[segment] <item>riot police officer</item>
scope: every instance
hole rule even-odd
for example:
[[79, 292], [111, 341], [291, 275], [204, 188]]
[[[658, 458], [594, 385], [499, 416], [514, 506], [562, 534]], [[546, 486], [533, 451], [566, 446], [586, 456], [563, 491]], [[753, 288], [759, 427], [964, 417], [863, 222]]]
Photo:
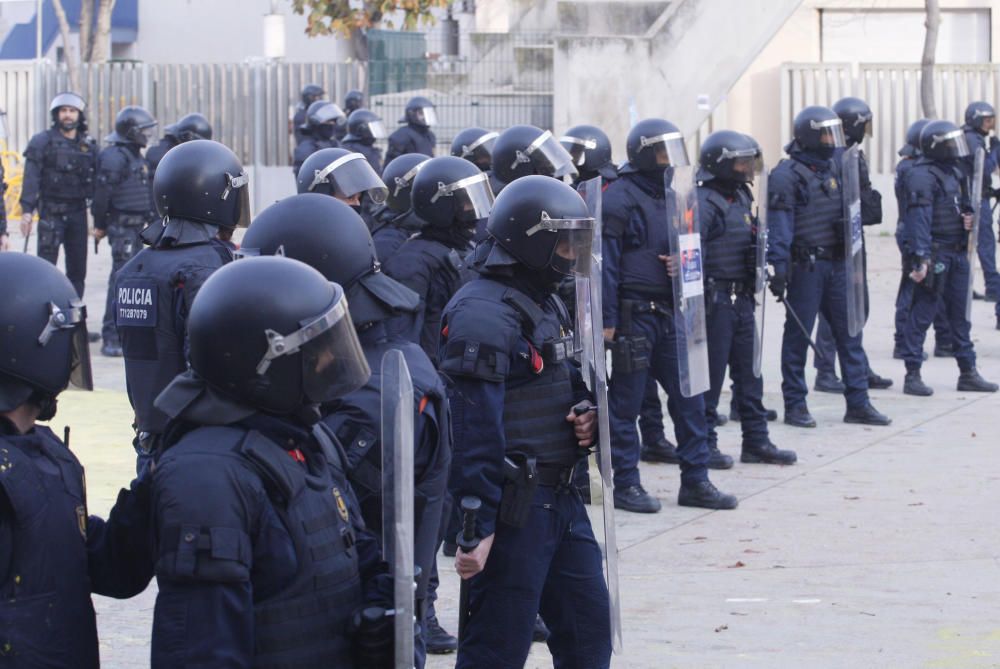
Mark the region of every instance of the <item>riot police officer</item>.
[[351, 112], [346, 125], [347, 133], [341, 142], [343, 148], [363, 155], [376, 173], [381, 173], [383, 167], [381, 150], [375, 146], [375, 142], [386, 137], [386, 131], [381, 119], [377, 114], [366, 109], [358, 109]]
[[986, 102], [976, 101], [968, 105], [964, 113], [965, 122], [962, 127], [970, 153], [963, 162], [962, 167], [967, 179], [971, 179], [974, 171], [974, 156], [977, 149], [982, 148], [985, 154], [983, 176], [983, 186], [977, 242], [977, 252], [985, 283], [985, 299], [997, 303], [995, 309], [997, 329], [1000, 329], [1000, 278], [996, 266], [996, 242], [993, 231], [993, 211], [989, 205], [992, 189], [992, 176], [1000, 163], [1000, 140], [990, 134], [995, 131], [996, 117], [994, 108]]
[[293, 172], [297, 175], [303, 162], [313, 153], [326, 148], [338, 148], [339, 144], [334, 135], [337, 126], [346, 122], [346, 118], [341, 110], [335, 103], [323, 100], [319, 100], [311, 104], [306, 112], [306, 121], [301, 127], [304, 136], [294, 150], [293, 159]]
[[306, 117], [308, 108], [315, 102], [323, 99], [325, 91], [320, 85], [313, 83], [309, 83], [304, 86], [300, 93], [300, 100], [295, 109], [292, 121], [293, 132], [296, 145], [300, 144], [307, 136], [304, 132], [302, 127], [306, 125]]
[[380, 565], [376, 540], [366, 531], [345, 473], [347, 460], [341, 445], [320, 422], [319, 406], [359, 389], [370, 376], [340, 287], [306, 264], [282, 257], [260, 257], [229, 264], [206, 281], [189, 312], [190, 370], [176, 377], [157, 400], [157, 406], [170, 418], [153, 477], [152, 502], [158, 592], [153, 621], [151, 667], [206, 666], [385, 667], [392, 659], [392, 620], [384, 614], [391, 605], [391, 580]]
[[451, 156], [441, 156], [424, 163], [414, 178], [411, 194], [413, 210], [426, 224], [423, 230], [403, 244], [385, 264], [385, 273], [420, 295], [420, 305], [416, 313], [400, 316], [390, 326], [391, 332], [420, 345], [432, 360], [437, 360], [441, 315], [446, 305], [463, 281], [464, 257], [468, 252], [478, 223], [488, 216], [493, 200], [487, 176], [467, 161]]
[[399, 156], [410, 153], [420, 153], [433, 158], [436, 141], [436, 137], [431, 128], [437, 124], [437, 118], [434, 105], [427, 97], [417, 96], [412, 98], [407, 102], [403, 116], [398, 122], [405, 125], [392, 133], [388, 139], [388, 147], [385, 159], [387, 163]]
[[463, 286], [449, 303], [442, 320], [440, 368], [447, 380], [455, 440], [450, 490], [454, 499], [475, 495], [482, 503], [474, 528], [480, 544], [473, 552], [458, 551], [455, 569], [469, 584], [468, 619], [458, 652], [457, 667], [522, 666], [529, 652], [537, 612], [542, 614], [552, 633], [547, 642], [556, 666], [609, 667], [611, 648], [608, 592], [602, 575], [601, 554], [578, 490], [569, 484], [575, 466], [593, 444], [595, 420], [588, 394], [566, 348], [573, 345], [565, 310], [554, 290], [563, 277], [575, 269], [576, 261], [589, 256], [593, 222], [583, 201], [567, 184], [531, 175], [508, 185], [495, 203], [488, 228], [491, 237], [476, 247], [474, 267], [482, 275]]
[[[348, 117], [356, 110], [364, 108], [364, 95], [361, 90], [352, 89], [347, 92], [344, 99], [344, 104], [343, 108], [344, 112]], [[344, 137], [350, 131], [345, 125], [341, 124], [336, 127], [335, 136], [337, 140], [343, 142]]]
[[312, 192], [332, 196], [351, 206], [364, 218], [367, 224], [372, 218], [374, 208], [385, 201], [388, 191], [381, 179], [362, 154], [350, 151], [344, 148], [326, 148], [315, 152], [306, 159], [297, 174], [297, 186], [298, 194]]
[[489, 176], [490, 186], [496, 196], [505, 185], [497, 178], [493, 169], [492, 158], [493, 148], [498, 137], [498, 133], [475, 127], [464, 129], [457, 134], [453, 140], [451, 148], [451, 155], [468, 160]]
[[151, 225], [140, 235], [148, 245], [115, 274], [115, 319], [125, 359], [126, 389], [135, 414], [136, 446], [140, 467], [145, 465], [166, 425], [167, 416], [154, 405], [154, 400], [172, 379], [187, 368], [186, 351], [186, 318], [196, 295], [209, 275], [233, 258], [227, 243], [235, 227], [249, 224], [249, 179], [238, 159], [227, 147], [214, 141], [196, 140], [179, 145], [165, 155], [157, 172], [153, 187], [155, 203], [161, 223]]
[[148, 148], [145, 156], [149, 166], [151, 183], [155, 173], [156, 169], [166, 152], [181, 143], [198, 139], [211, 140], [213, 135], [213, 128], [204, 115], [196, 112], [187, 115], [164, 129], [164, 135], [156, 146]]
[[673, 422], [681, 473], [679, 505], [732, 510], [738, 503], [734, 496], [722, 493], [709, 481], [708, 468], [731, 468], [733, 459], [709, 448], [703, 396], [683, 397], [680, 390], [679, 364], [672, 304], [672, 282], [667, 272], [669, 211], [673, 210], [674, 191], [666, 189], [665, 178], [672, 174], [674, 166], [689, 164], [683, 138], [675, 125], [663, 119], [646, 119], [634, 125], [627, 137], [628, 162], [619, 170], [620, 178], [608, 184], [603, 197], [603, 257], [604, 261], [603, 314], [606, 340], [611, 344], [613, 371], [609, 386], [609, 396], [615, 507], [632, 512], [653, 513], [660, 511], [661, 503], [642, 488], [638, 467], [640, 445], [635, 424], [647, 387], [648, 376], [652, 375], [668, 394], [667, 408]]
[[699, 165], [699, 217], [703, 244], [710, 387], [704, 398], [710, 448], [718, 449], [717, 421], [719, 400], [728, 366], [740, 404], [738, 408], [742, 430], [741, 462], [792, 465], [797, 459], [794, 451], [778, 449], [769, 439], [766, 412], [762, 404], [763, 380], [754, 374], [756, 243], [759, 223], [753, 210], [753, 196], [748, 186], [761, 166], [756, 145], [747, 135], [724, 129], [710, 134], [701, 145]]
[[139, 106], [126, 106], [116, 116], [114, 132], [104, 139], [107, 144], [97, 158], [97, 182], [92, 208], [94, 220], [94, 236], [97, 241], [106, 237], [111, 247], [112, 262], [102, 329], [102, 355], [116, 357], [123, 355], [115, 324], [115, 273], [141, 249], [140, 233], [156, 217], [151, 198], [151, 183], [148, 164], [142, 153], [157, 123], [148, 111]]
[[384, 264], [395, 254], [405, 241], [423, 229], [426, 223], [416, 215], [412, 208], [411, 192], [414, 178], [424, 164], [431, 159], [421, 154], [404, 154], [388, 164], [382, 174], [382, 179], [388, 189], [386, 201], [373, 215], [371, 231], [377, 257]]
[[383, 355], [393, 348], [403, 352], [414, 387], [414, 466], [417, 515], [414, 519], [415, 559], [421, 573], [416, 594], [418, 601], [426, 601], [427, 583], [434, 565], [451, 454], [449, 414], [443, 385], [433, 365], [416, 343], [389, 340], [384, 322], [400, 312], [416, 310], [419, 297], [381, 272], [367, 228], [358, 215], [347, 206], [328, 197], [306, 194], [284, 199], [257, 215], [243, 239], [241, 253], [272, 255], [281, 247], [284, 256], [305, 262], [344, 288], [351, 316], [372, 375], [363, 387], [323, 406], [324, 422], [346, 448], [349, 479], [359, 501], [365, 524], [378, 537], [383, 530], [383, 483], [378, 474], [382, 466], [380, 391], [383, 386], [381, 368]]
[[841, 118], [828, 107], [810, 106], [799, 112], [794, 121], [794, 139], [785, 149], [789, 156], [773, 169], [768, 186], [769, 244], [767, 260], [774, 267], [769, 289], [780, 300], [787, 299], [787, 308], [799, 317], [807, 332], [803, 332], [791, 315], [786, 316], [782, 345], [782, 389], [785, 407], [785, 423], [800, 427], [815, 427], [816, 423], [807, 408], [804, 372], [809, 334], [814, 326], [817, 313], [823, 313], [831, 327], [844, 376], [846, 411], [843, 422], [886, 426], [892, 421], [874, 409], [869, 400], [866, 368], [860, 335], [849, 336], [847, 320], [847, 300], [848, 280], [845, 261], [845, 212], [840, 170], [834, 158], [845, 144]]
[[65, 442], [36, 420], [49, 421], [55, 416], [58, 395], [71, 383], [83, 389], [92, 390], [85, 307], [71, 283], [52, 265], [31, 255], [0, 253], [0, 282], [16, 299], [0, 300], [0, 479], [0, 620], [4, 621], [0, 634], [3, 663], [11, 667], [46, 667], [96, 669], [99, 665], [98, 639], [91, 592], [122, 599], [142, 593], [152, 576], [153, 563], [147, 547], [148, 481], [135, 481], [131, 491], [121, 491], [107, 521], [88, 515], [83, 467]]
[[572, 156], [549, 131], [529, 125], [514, 125], [500, 133], [493, 147], [493, 167], [496, 175], [504, 184], [508, 184], [518, 178], [531, 175], [540, 175], [561, 179], [567, 176], [575, 179], [577, 172]]
[[86, 211], [88, 201], [93, 197], [95, 164], [97, 151], [95, 141], [88, 136], [84, 101], [78, 94], [68, 92], [57, 94], [50, 104], [51, 128], [33, 136], [24, 152], [25, 164], [20, 204], [22, 209], [21, 232], [27, 238], [32, 232], [33, 213], [38, 212], [37, 255], [53, 264], [57, 262], [60, 246], [64, 246], [66, 274], [82, 298], [85, 283], [88, 243]]
[[921, 155], [906, 175], [904, 190], [906, 206], [904, 218], [906, 247], [910, 254], [910, 278], [916, 285], [913, 289], [912, 304], [904, 330], [903, 351], [906, 370], [904, 393], [919, 396], [930, 396], [934, 391], [923, 382], [920, 374], [926, 332], [939, 308], [939, 299], [943, 301], [952, 336], [954, 355], [960, 371], [957, 387], [959, 391], [980, 392], [996, 392], [999, 386], [983, 379], [976, 369], [976, 357], [970, 334], [971, 325], [965, 314], [970, 270], [967, 254], [968, 235], [973, 226], [973, 211], [968, 183], [962, 171], [962, 160], [969, 152], [964, 132], [951, 122], [938, 120], [927, 123], [921, 132]]

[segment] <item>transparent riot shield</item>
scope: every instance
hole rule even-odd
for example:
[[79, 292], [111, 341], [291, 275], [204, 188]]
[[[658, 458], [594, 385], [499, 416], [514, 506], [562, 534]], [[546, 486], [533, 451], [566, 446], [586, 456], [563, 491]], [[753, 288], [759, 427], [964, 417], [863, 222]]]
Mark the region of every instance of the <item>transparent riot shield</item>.
[[757, 178], [756, 189], [756, 196], [757, 209], [754, 233], [755, 237], [755, 273], [754, 296], [755, 306], [753, 366], [753, 374], [759, 378], [761, 374], [763, 350], [765, 317], [767, 276], [766, 265], [766, 254], [768, 234], [767, 221], [767, 194], [768, 171], [766, 165]]
[[674, 322], [676, 334], [681, 395], [690, 397], [706, 392], [710, 386], [706, 321], [704, 298], [704, 281], [697, 192], [695, 174], [696, 166], [679, 166], [674, 168], [672, 181], [668, 173], [665, 177], [670, 254], [673, 258], [677, 270], [673, 278]]
[[382, 492], [383, 508], [383, 558], [390, 566], [394, 579], [395, 669], [413, 669], [414, 663], [415, 584], [414, 579], [414, 438], [413, 417], [414, 407], [412, 382], [403, 354], [398, 350], [389, 350], [383, 357], [381, 363], [381, 437], [383, 484]]
[[859, 153], [858, 145], [844, 151], [841, 160], [841, 173], [844, 215], [844, 251], [846, 275], [847, 305], [847, 316], [848, 332], [850, 336], [856, 336], [860, 334], [865, 324], [865, 282], [863, 241], [860, 192]]
[[983, 190], [985, 150], [981, 147], [976, 150], [974, 158], [974, 169], [969, 190], [972, 210], [973, 210], [973, 226], [968, 238], [968, 258], [969, 272], [966, 305], [966, 319], [971, 321], [971, 312], [973, 296], [973, 267], [977, 255], [978, 233], [980, 222]]
[[602, 280], [601, 211], [602, 179], [597, 177], [586, 182], [581, 190], [594, 221], [593, 239], [589, 276], [576, 274], [576, 324], [583, 377], [597, 404], [598, 436], [597, 458], [602, 490], [602, 507], [605, 572], [609, 593], [613, 650], [618, 654], [622, 650], [622, 632], [618, 566], [618, 554], [614, 513], [609, 414], [607, 387], [607, 367], [603, 335], [602, 298]]

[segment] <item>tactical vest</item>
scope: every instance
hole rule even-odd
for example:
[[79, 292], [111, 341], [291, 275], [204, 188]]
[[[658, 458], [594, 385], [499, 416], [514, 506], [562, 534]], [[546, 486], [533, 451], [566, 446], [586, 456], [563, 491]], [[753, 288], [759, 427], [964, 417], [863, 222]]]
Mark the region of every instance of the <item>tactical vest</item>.
[[0, 487], [13, 513], [13, 553], [0, 557], [0, 570], [9, 565], [7, 572], [0, 573], [0, 625], [0, 666], [97, 668], [99, 664], [96, 622], [90, 594], [86, 540], [87, 516], [83, 469], [76, 459], [48, 428], [37, 426], [31, 434], [0, 437]]
[[346, 140], [341, 143], [341, 147], [349, 151], [362, 154], [375, 172], [381, 175], [382, 169], [382, 153], [376, 146], [363, 143], [362, 141], [356, 140]]
[[955, 242], [964, 239], [966, 234], [962, 220], [960, 204], [963, 196], [962, 181], [956, 168], [943, 167], [936, 164], [931, 164], [926, 167], [934, 176], [938, 187], [935, 191], [932, 209], [931, 236], [934, 241], [949, 242]]
[[[754, 242], [754, 237], [752, 227], [754, 223], [750, 197], [742, 188], [737, 190], [731, 202], [719, 192], [709, 187], [703, 186], [706, 199], [720, 212], [723, 219], [724, 230], [723, 234], [711, 240], [702, 240], [705, 247], [705, 274], [708, 278], [733, 281], [749, 280], [746, 258]], [[703, 222], [702, 229], [706, 227]]]
[[793, 158], [781, 162], [786, 163], [806, 188], [805, 202], [796, 201], [793, 246], [833, 248], [844, 245], [844, 215], [842, 185], [837, 170], [832, 170], [823, 174], [816, 172]]
[[663, 199], [651, 196], [644, 191], [629, 178], [624, 177], [610, 184], [609, 188], [624, 188], [631, 196], [632, 206], [628, 207], [626, 225], [622, 239], [622, 254], [620, 272], [620, 288], [646, 295], [669, 299], [672, 294], [672, 281], [667, 273], [664, 263], [658, 256], [669, 253], [668, 211], [672, 210], [674, 194], [669, 190]]
[[118, 174], [100, 175], [106, 178], [112, 186], [109, 205], [112, 213], [139, 214], [147, 215], [152, 209], [149, 170], [145, 159], [125, 146], [121, 145], [106, 148], [105, 151], [118, 151], [124, 160], [126, 166], [122, 172]]
[[136, 427], [139, 432], [162, 433], [167, 421], [167, 416], [153, 406], [154, 400], [175, 376], [186, 369], [184, 319], [182, 293], [185, 281], [196, 280], [187, 273], [188, 268], [218, 268], [225, 264], [228, 252], [220, 243], [210, 242], [161, 249], [145, 248], [115, 274], [115, 322], [122, 343], [128, 395], [136, 416]]
[[48, 141], [45, 146], [41, 160], [42, 168], [41, 175], [40, 198], [41, 202], [82, 200], [92, 197], [96, 164], [96, 148], [90, 138], [78, 132], [76, 141], [67, 139], [57, 130], [50, 128]]

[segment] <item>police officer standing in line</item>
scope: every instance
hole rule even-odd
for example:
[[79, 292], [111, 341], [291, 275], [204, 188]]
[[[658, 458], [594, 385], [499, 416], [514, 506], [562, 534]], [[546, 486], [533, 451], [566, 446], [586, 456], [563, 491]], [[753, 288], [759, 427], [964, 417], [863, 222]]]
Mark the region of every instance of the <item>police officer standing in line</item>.
[[419, 344], [433, 361], [437, 360], [441, 315], [447, 303], [465, 280], [463, 258], [469, 252], [477, 224], [488, 216], [493, 199], [487, 176], [467, 161], [451, 156], [441, 156], [423, 164], [414, 179], [411, 194], [414, 212], [426, 223], [426, 228], [405, 242], [386, 263], [384, 269], [387, 274], [420, 295], [420, 306], [415, 313], [402, 315], [390, 325], [390, 333]]
[[910, 252], [910, 278], [916, 285], [913, 290], [912, 303], [903, 338], [906, 371], [904, 394], [929, 397], [934, 391], [923, 382], [920, 374], [926, 332], [938, 311], [942, 299], [951, 330], [955, 358], [960, 371], [956, 389], [969, 392], [996, 392], [999, 386], [982, 378], [976, 368], [976, 356], [970, 335], [971, 325], [965, 316], [970, 268], [967, 255], [968, 235], [973, 226], [973, 210], [970, 199], [971, 185], [962, 170], [962, 161], [969, 152], [964, 132], [951, 122], [938, 120], [927, 123], [921, 132], [921, 156], [905, 176], [905, 246]]
[[206, 118], [201, 113], [192, 113], [183, 117], [173, 125], [167, 126], [164, 130], [164, 135], [156, 146], [148, 148], [146, 152], [146, 159], [149, 166], [151, 183], [155, 173], [156, 169], [166, 152], [172, 148], [182, 143], [198, 139], [211, 140], [213, 135], [212, 127]]
[[437, 118], [435, 108], [432, 102], [426, 97], [418, 96], [410, 99], [406, 104], [404, 115], [398, 122], [407, 124], [392, 133], [388, 139], [388, 147], [385, 159], [387, 163], [399, 156], [410, 153], [420, 153], [433, 158], [436, 141], [436, 137], [431, 128], [437, 124]]
[[382, 179], [388, 190], [386, 201], [373, 215], [371, 231], [377, 257], [384, 265], [409, 238], [422, 230], [426, 224], [412, 209], [411, 191], [414, 179], [422, 166], [430, 159], [422, 154], [406, 154], [397, 158], [387, 165], [382, 174]]
[[363, 155], [377, 174], [383, 170], [381, 150], [375, 146], [375, 142], [386, 137], [386, 131], [381, 119], [377, 114], [366, 109], [358, 109], [350, 113], [346, 125], [347, 133], [343, 138], [341, 142], [343, 148]]
[[4, 666], [96, 669], [99, 665], [98, 639], [91, 592], [122, 599], [142, 593], [152, 576], [153, 564], [148, 547], [149, 480], [134, 481], [130, 492], [122, 489], [107, 521], [88, 515], [83, 467], [67, 445], [48, 428], [35, 422], [54, 418], [58, 395], [71, 383], [86, 390], [92, 389], [85, 306], [67, 278], [49, 263], [27, 254], [0, 253], [0, 285], [17, 299], [0, 300], [0, 470], [0, 621], [0, 653]]
[[455, 564], [462, 579], [470, 579], [469, 616], [458, 652], [457, 669], [524, 665], [531, 643], [537, 613], [541, 613], [552, 632], [547, 642], [556, 667], [603, 668], [610, 665], [611, 641], [608, 592], [604, 582], [600, 551], [578, 490], [570, 484], [575, 467], [593, 445], [596, 420], [586, 388], [572, 360], [572, 337], [566, 311], [555, 292], [560, 281], [574, 270], [577, 261], [589, 257], [594, 224], [582, 199], [567, 184], [531, 175], [509, 184], [495, 204], [488, 228], [491, 237], [477, 247], [473, 267], [482, 275], [463, 286], [449, 303], [442, 321], [440, 369], [446, 380], [452, 409], [455, 450], [449, 488], [454, 499], [475, 495], [483, 502], [474, 526], [480, 545], [469, 553], [459, 550]]
[[248, 177], [238, 159], [227, 147], [215, 141], [197, 140], [179, 145], [166, 154], [159, 167], [153, 187], [155, 205], [162, 222], [151, 225], [140, 235], [148, 245], [115, 274], [116, 322], [125, 360], [126, 389], [135, 415], [136, 447], [140, 469], [146, 464], [166, 426], [167, 416], [154, 405], [154, 400], [173, 378], [187, 368], [186, 345], [186, 320], [194, 298], [209, 275], [233, 259], [228, 242], [235, 227], [248, 225], [250, 216]]
[[325, 94], [325, 90], [319, 85], [314, 83], [310, 83], [305, 85], [301, 91], [299, 104], [296, 105], [292, 121], [293, 132], [296, 145], [300, 144], [307, 136], [304, 132], [302, 127], [306, 125], [306, 113], [308, 109], [313, 103], [322, 99]]
[[[320, 424], [320, 405], [357, 390], [370, 376], [340, 287], [306, 264], [282, 257], [260, 257], [228, 264], [207, 280], [190, 309], [188, 324], [190, 369], [173, 380], [156, 401], [169, 420], [153, 476], [152, 501], [153, 542], [158, 590], [153, 620], [151, 666], [156, 669], [190, 666], [219, 667], [389, 667], [393, 657], [392, 585], [373, 536], [366, 531], [346, 475], [346, 454], [331, 433]], [[176, 152], [194, 142], [169, 152], [162, 169]], [[293, 286], [295, 290], [275, 290], [275, 286]]]
[[660, 511], [661, 503], [642, 488], [638, 467], [640, 445], [635, 423], [646, 391], [649, 374], [668, 392], [668, 408], [674, 427], [682, 479], [678, 497], [679, 505], [731, 510], [737, 506], [737, 497], [720, 492], [708, 479], [708, 468], [732, 468], [732, 459], [709, 448], [703, 396], [683, 397], [680, 388], [679, 365], [672, 302], [672, 282], [666, 267], [669, 252], [668, 212], [673, 212], [673, 191], [665, 188], [665, 177], [672, 174], [673, 166], [689, 164], [683, 138], [676, 125], [661, 119], [646, 119], [634, 125], [627, 137], [628, 162], [619, 171], [620, 177], [608, 185], [603, 196], [603, 258], [604, 262], [603, 315], [606, 340], [612, 348], [613, 371], [609, 387], [610, 418], [615, 507], [632, 512], [653, 513]]
[[699, 174], [699, 216], [703, 246], [709, 363], [711, 388], [704, 396], [710, 448], [718, 450], [717, 421], [719, 400], [728, 365], [740, 404], [738, 408], [742, 430], [741, 462], [790, 465], [798, 460], [794, 451], [778, 449], [769, 439], [766, 412], [762, 403], [763, 379], [754, 374], [756, 238], [759, 227], [753, 208], [753, 196], [747, 184], [752, 182], [761, 165], [756, 144], [747, 135], [723, 129], [709, 135], [701, 145]]
[[[810, 106], [802, 110], [794, 120], [794, 140], [785, 149], [789, 156], [773, 169], [768, 184], [769, 245], [768, 262], [774, 267], [769, 289], [780, 300], [787, 299], [789, 309], [795, 312], [808, 332], [812, 331], [818, 313], [823, 313], [831, 327], [842, 369], [847, 407], [843, 422], [886, 426], [892, 421], [874, 409], [869, 400], [865, 359], [860, 336], [849, 336], [847, 320], [847, 275], [845, 263], [845, 210], [840, 171], [834, 159], [845, 144], [841, 118], [828, 107]], [[816, 422], [809, 412], [806, 402], [805, 366], [808, 347], [807, 333], [802, 332], [791, 315], [786, 315], [782, 346], [782, 389], [785, 407], [785, 423], [799, 427], [816, 427]]]
[[307, 110], [305, 123], [301, 126], [303, 137], [295, 149], [293, 156], [293, 174], [298, 175], [300, 167], [307, 158], [314, 153], [325, 148], [336, 148], [340, 146], [334, 135], [337, 126], [346, 122], [346, 116], [335, 103], [323, 100], [319, 100], [311, 104]]
[[34, 212], [38, 211], [37, 253], [40, 257], [56, 265], [60, 246], [64, 246], [66, 274], [79, 296], [83, 296], [86, 273], [88, 238], [86, 211], [88, 202], [93, 196], [97, 149], [94, 140], [88, 136], [84, 101], [78, 94], [67, 92], [55, 96], [50, 105], [51, 128], [33, 136], [25, 150], [25, 166], [20, 202], [23, 214], [20, 226], [22, 235], [28, 237], [32, 232]]
[[982, 201], [977, 241], [977, 252], [985, 283], [985, 299], [995, 303], [996, 327], [1000, 330], [1000, 275], [996, 267], [996, 243], [993, 226], [993, 211], [989, 204], [992, 192], [992, 176], [1000, 163], [1000, 141], [994, 136], [990, 136], [996, 126], [996, 116], [994, 108], [986, 102], [978, 101], [970, 103], [965, 111], [965, 122], [962, 128], [970, 153], [965, 159], [962, 166], [967, 179], [972, 179], [974, 168], [974, 156], [977, 149], [982, 148], [985, 154], [983, 177]]
[[[344, 100], [344, 104], [343, 108], [345, 115], [350, 116], [354, 111], [364, 108], [364, 95], [360, 90], [352, 89], [346, 93]], [[339, 124], [335, 131], [335, 136], [337, 140], [342, 142], [349, 130], [344, 124]]]
[[499, 133], [476, 127], [463, 129], [455, 136], [451, 148], [451, 155], [468, 160], [488, 175], [491, 188], [496, 196], [502, 190], [504, 183], [497, 178], [493, 169], [493, 149]]
[[[451, 456], [450, 418], [443, 383], [429, 359], [416, 343], [389, 340], [384, 322], [401, 311], [416, 310], [419, 297], [381, 272], [368, 231], [360, 217], [347, 206], [331, 198], [307, 194], [284, 199], [257, 215], [244, 238], [241, 253], [272, 255], [282, 248], [284, 256], [305, 262], [344, 288], [351, 316], [372, 375], [363, 387], [323, 406], [324, 421], [347, 451], [348, 477], [357, 496], [366, 526], [379, 537], [383, 531], [383, 496], [381, 472], [383, 456], [380, 433], [382, 375], [381, 366], [383, 355], [393, 348], [403, 352], [414, 387], [414, 465], [416, 497], [414, 527], [416, 565], [421, 569], [416, 596], [418, 602], [426, 602], [427, 583], [434, 566]], [[424, 648], [418, 643], [418, 668], [423, 666]], [[429, 621], [420, 620], [420, 630], [426, 635]]]
[[[870, 137], [873, 117], [871, 109], [863, 100], [853, 97], [846, 97], [837, 101], [832, 108], [841, 119], [847, 147], [859, 146], [858, 153], [861, 214], [863, 227], [882, 223], [881, 194], [872, 187], [867, 159], [860, 146], [866, 134]], [[823, 315], [819, 313], [816, 334], [816, 345], [824, 355], [814, 358], [814, 365], [817, 371], [814, 390], [842, 394], [845, 386], [836, 375], [836, 347], [831, 330]], [[865, 361], [869, 389], [888, 389], [894, 382], [890, 379], [882, 377], [873, 371], [865, 353]], [[869, 312], [867, 278], [865, 273], [865, 318]]]
[[102, 356], [121, 357], [122, 350], [115, 323], [115, 273], [142, 248], [140, 233], [156, 217], [151, 198], [151, 183], [149, 166], [142, 154], [157, 123], [148, 111], [139, 106], [127, 106], [117, 113], [114, 132], [104, 139], [107, 145], [97, 157], [97, 182], [92, 208], [95, 241], [107, 237], [111, 248], [112, 262], [102, 329]]

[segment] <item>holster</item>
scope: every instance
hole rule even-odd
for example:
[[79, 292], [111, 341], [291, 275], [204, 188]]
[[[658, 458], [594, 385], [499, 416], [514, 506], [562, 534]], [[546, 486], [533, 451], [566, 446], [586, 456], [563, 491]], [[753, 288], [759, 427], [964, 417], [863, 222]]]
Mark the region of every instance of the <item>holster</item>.
[[62, 222], [49, 218], [39, 218], [37, 227], [38, 243], [38, 248], [41, 253], [54, 250], [57, 254], [59, 246], [63, 243], [64, 229]]
[[512, 527], [519, 528], [526, 524], [535, 492], [538, 486], [538, 479], [537, 460], [532, 457], [524, 458], [515, 456], [520, 462], [515, 461], [511, 456], [504, 456], [504, 482], [498, 516], [500, 521]]

